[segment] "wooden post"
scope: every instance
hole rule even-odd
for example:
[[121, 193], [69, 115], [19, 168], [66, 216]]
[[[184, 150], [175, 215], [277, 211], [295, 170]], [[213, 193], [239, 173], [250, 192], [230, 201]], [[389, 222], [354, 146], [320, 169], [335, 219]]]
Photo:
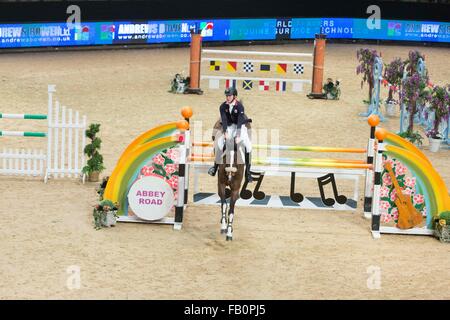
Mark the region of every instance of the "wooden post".
[[309, 98], [314, 99], [314, 98], [325, 99], [326, 95], [322, 93], [324, 64], [325, 51], [326, 41], [326, 34], [315, 34], [314, 50], [313, 67], [312, 84], [312, 88], [311, 93], [307, 95]]
[[202, 42], [202, 38], [201, 34], [197, 33], [191, 32], [191, 37], [190, 60], [190, 81], [189, 86], [186, 90], [185, 93], [203, 94], [203, 92], [200, 88], [200, 76], [201, 58]]

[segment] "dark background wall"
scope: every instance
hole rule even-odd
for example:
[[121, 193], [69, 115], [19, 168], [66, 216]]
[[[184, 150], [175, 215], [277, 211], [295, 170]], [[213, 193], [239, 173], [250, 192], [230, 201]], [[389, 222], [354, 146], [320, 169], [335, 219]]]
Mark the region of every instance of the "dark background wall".
[[295, 0], [193, 0], [140, 0], [128, 1], [100, 0], [90, 1], [34, 0], [0, 0], [0, 23], [17, 22], [36, 22], [65, 21], [67, 17], [66, 8], [71, 4], [78, 4], [82, 11], [82, 20], [87, 21], [167, 19], [237, 18], [292, 17], [342, 17], [363, 18], [368, 17], [366, 10], [369, 5], [376, 4], [381, 7], [381, 18], [386, 19], [421, 20], [450, 21], [450, 0], [441, 0], [415, 1], [411, 0], [401, 1], [357, 1], [353, 0], [345, 1], [327, 1], [311, 0], [307, 1]]

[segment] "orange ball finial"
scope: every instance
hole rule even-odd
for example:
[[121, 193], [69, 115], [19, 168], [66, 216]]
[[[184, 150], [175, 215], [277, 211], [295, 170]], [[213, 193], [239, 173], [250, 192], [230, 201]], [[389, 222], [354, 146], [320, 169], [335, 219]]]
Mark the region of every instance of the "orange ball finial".
[[375, 133], [376, 138], [381, 141], [384, 140], [385, 140], [386, 136], [387, 136], [388, 132], [386, 129], [382, 128], [378, 128]]
[[193, 113], [192, 108], [188, 106], [186, 106], [181, 109], [181, 115], [182, 115], [184, 119], [188, 119], [192, 117]]
[[378, 115], [373, 114], [368, 117], [368, 122], [371, 127], [375, 127], [379, 125], [380, 119]]
[[189, 128], [189, 123], [185, 120], [181, 120], [177, 121], [176, 125], [178, 129], [184, 131], [184, 130], [188, 130]]

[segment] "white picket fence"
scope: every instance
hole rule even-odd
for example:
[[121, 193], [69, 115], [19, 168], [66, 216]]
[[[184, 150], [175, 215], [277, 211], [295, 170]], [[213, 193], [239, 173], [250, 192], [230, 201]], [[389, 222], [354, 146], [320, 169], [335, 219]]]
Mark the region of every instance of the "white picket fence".
[[79, 112], [65, 107], [61, 107], [58, 101], [53, 102], [53, 93], [56, 93], [55, 85], [48, 85], [48, 111], [47, 115], [0, 114], [0, 118], [9, 119], [42, 120], [48, 120], [47, 133], [37, 132], [0, 131], [0, 138], [11, 136], [32, 137], [47, 138], [47, 150], [46, 154], [42, 149], [3, 148], [0, 154], [0, 175], [36, 176], [43, 177], [46, 183], [50, 177], [57, 178], [81, 178], [84, 184], [85, 178], [85, 174], [82, 173], [82, 169], [85, 165], [84, 148], [86, 144], [85, 132], [87, 125], [87, 116], [80, 117]]

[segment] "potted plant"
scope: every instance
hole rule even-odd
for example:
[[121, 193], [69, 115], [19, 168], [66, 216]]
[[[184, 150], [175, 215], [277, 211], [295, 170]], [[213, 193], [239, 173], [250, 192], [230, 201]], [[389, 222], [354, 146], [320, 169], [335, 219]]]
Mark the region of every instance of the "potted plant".
[[425, 56], [422, 54], [417, 50], [410, 50], [408, 54], [408, 58], [405, 62], [405, 65], [407, 65], [407, 70], [410, 76], [411, 75], [412, 75], [418, 71], [417, 68], [417, 64], [418, 66], [419, 59], [425, 60]]
[[84, 153], [90, 158], [87, 161], [87, 165], [82, 169], [83, 173], [88, 174], [89, 181], [94, 182], [99, 182], [99, 173], [105, 169], [103, 162], [103, 157], [98, 151], [101, 147], [101, 139], [95, 135], [100, 131], [100, 124], [91, 124], [85, 132], [86, 137], [90, 139], [91, 143], [87, 144], [84, 149]]
[[449, 92], [448, 88], [439, 86], [435, 86], [432, 91], [427, 100], [429, 104], [425, 111], [425, 117], [428, 118], [432, 113], [434, 116], [433, 127], [425, 133], [429, 139], [430, 143], [430, 152], [436, 152], [439, 150], [442, 139], [439, 129], [442, 122], [447, 121], [450, 113], [450, 101]]
[[434, 232], [436, 237], [440, 239], [441, 242], [450, 242], [450, 211], [446, 211], [439, 214], [439, 217], [434, 220], [435, 221], [435, 225], [434, 226], [435, 230]]
[[373, 80], [373, 68], [375, 61], [375, 57], [378, 57], [377, 51], [366, 48], [364, 49], [362, 48], [357, 51], [357, 58], [360, 63], [357, 67], [356, 72], [358, 74], [362, 74], [363, 78], [361, 82], [361, 89], [363, 86], [364, 82], [367, 82], [369, 86], [369, 97], [368, 102], [372, 101], [372, 93], [374, 85]]
[[99, 186], [96, 190], [98, 195], [99, 195], [99, 199], [100, 201], [103, 200], [104, 191], [105, 191], [107, 185], [108, 179], [109, 181], [109, 176], [105, 177], [103, 177], [102, 181]]
[[405, 139], [406, 139], [417, 146], [420, 147], [422, 144], [423, 137], [422, 136], [418, 131], [413, 131], [408, 129], [408, 130], [399, 134], [399, 136]]
[[336, 80], [335, 84], [331, 78], [328, 78], [326, 83], [323, 86], [323, 91], [326, 96], [327, 99], [335, 100], [339, 100], [340, 94], [341, 94], [340, 85], [340, 80]]
[[96, 229], [100, 229], [103, 227], [108, 227], [115, 226], [117, 219], [117, 212], [119, 207], [119, 203], [114, 203], [109, 200], [102, 200], [99, 204], [95, 206], [93, 211], [94, 223]]
[[419, 103], [423, 103], [429, 99], [430, 91], [428, 85], [428, 76], [421, 76], [417, 73], [414, 73], [412, 76], [408, 77], [404, 80], [401, 88], [400, 97], [401, 101], [405, 105], [408, 112], [408, 125], [407, 130], [408, 131], [404, 132], [406, 138], [415, 136], [415, 134], [413, 130], [414, 126], [414, 117], [418, 111], [417, 104]]
[[395, 113], [395, 105], [399, 102], [394, 99], [393, 95], [395, 92], [399, 92], [399, 87], [400, 89], [403, 73], [405, 63], [400, 58], [396, 58], [389, 64], [385, 65], [384, 74], [383, 76], [385, 85], [389, 83], [389, 90], [388, 97], [385, 103], [386, 107], [386, 111], [388, 116], [393, 116]]

